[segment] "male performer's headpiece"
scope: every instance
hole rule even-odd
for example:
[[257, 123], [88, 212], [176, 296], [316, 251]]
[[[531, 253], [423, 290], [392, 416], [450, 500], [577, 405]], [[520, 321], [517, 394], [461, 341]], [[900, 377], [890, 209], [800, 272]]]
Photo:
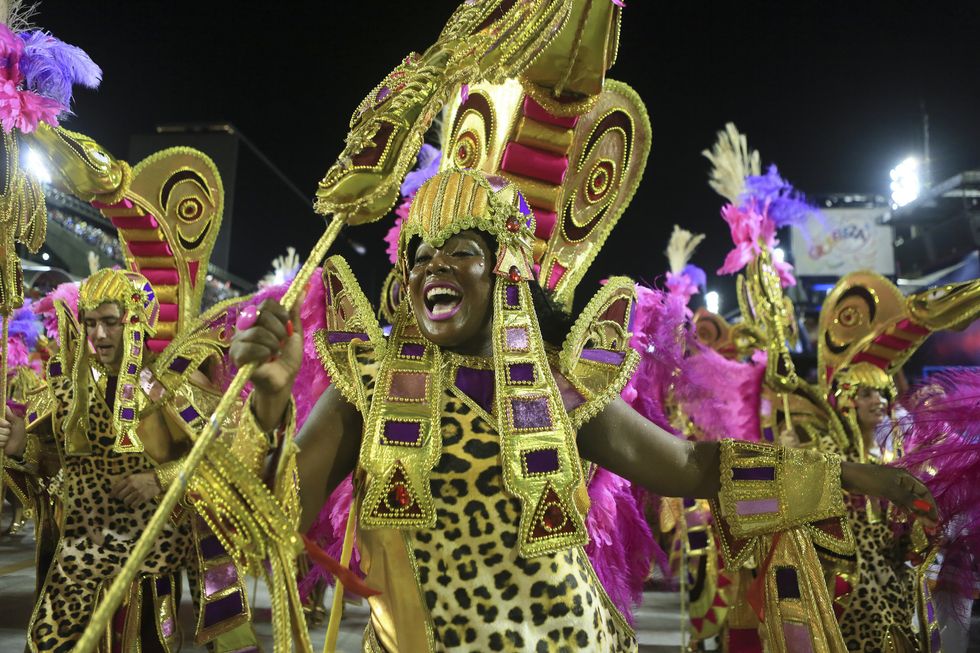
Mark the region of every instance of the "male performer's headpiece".
[[[160, 304], [149, 281], [138, 273], [123, 270], [101, 269], [83, 282], [79, 290], [79, 315], [84, 318], [84, 313], [108, 303], [119, 305], [123, 331], [121, 343], [122, 355], [114, 395], [105, 397], [112, 407], [112, 432], [116, 439], [114, 450], [120, 452], [138, 452], [144, 449], [136, 434], [141, 399], [139, 384], [146, 338], [155, 334], [155, 329], [160, 312]], [[93, 366], [105, 377], [109, 373], [93, 360], [89, 338], [83, 318], [73, 372], [74, 394], [66, 429], [66, 445], [69, 453], [88, 453], [88, 390]]]

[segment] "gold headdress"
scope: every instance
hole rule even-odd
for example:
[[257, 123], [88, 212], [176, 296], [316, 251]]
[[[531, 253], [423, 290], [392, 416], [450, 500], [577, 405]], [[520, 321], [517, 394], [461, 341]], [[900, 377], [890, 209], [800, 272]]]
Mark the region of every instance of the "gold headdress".
[[[114, 450], [118, 452], [140, 452], [144, 448], [135, 431], [143, 401], [140, 383], [143, 368], [143, 356], [146, 339], [155, 334], [160, 307], [154, 291], [147, 279], [140, 274], [120, 270], [102, 269], [84, 281], [79, 288], [79, 311], [81, 315], [106, 303], [119, 305], [123, 327], [121, 344], [122, 354], [112, 405], [112, 433], [115, 437]], [[74, 391], [65, 430], [67, 454], [83, 454], [89, 452], [88, 435], [88, 391], [92, 378], [92, 360], [87, 331], [82, 320], [72, 371]], [[107, 391], [107, 370], [101, 369], [97, 379], [100, 389]]]

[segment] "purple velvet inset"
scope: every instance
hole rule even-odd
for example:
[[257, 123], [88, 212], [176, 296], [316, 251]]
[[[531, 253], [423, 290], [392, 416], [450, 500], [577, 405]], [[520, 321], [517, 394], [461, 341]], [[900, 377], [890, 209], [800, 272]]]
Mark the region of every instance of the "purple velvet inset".
[[558, 471], [560, 464], [557, 449], [549, 448], [547, 449], [535, 450], [523, 452], [524, 462], [524, 466], [527, 472], [533, 474], [543, 474]]
[[134, 420], [135, 416], [135, 412], [133, 408], [129, 407], [124, 407], [120, 412], [120, 418], [126, 421], [130, 421]]
[[551, 428], [552, 422], [547, 397], [536, 397], [532, 398], [511, 398], [511, 415], [513, 426], [518, 429], [527, 430], [537, 430]]
[[697, 550], [705, 548], [708, 543], [707, 533], [704, 531], [692, 531], [688, 533], [688, 539], [691, 550]]
[[28, 415], [28, 423], [31, 423], [37, 420], [37, 413], [33, 412]]
[[130, 375], [135, 375], [137, 371], [137, 366], [134, 364], [136, 363], [132, 363], [128, 365], [127, 369], [127, 373]]
[[240, 592], [234, 592], [225, 597], [220, 599], [205, 606], [204, 613], [204, 623], [205, 627], [209, 627], [241, 614], [244, 608], [242, 597]]
[[160, 625], [162, 636], [168, 639], [174, 634], [175, 628], [175, 623], [173, 618], [169, 618]]
[[427, 375], [422, 373], [400, 372], [393, 372], [391, 379], [389, 393], [389, 397], [394, 400], [413, 401], [424, 401], [426, 395], [427, 379]]
[[808, 625], [800, 623], [784, 622], [783, 627], [783, 632], [787, 651], [793, 651], [793, 653], [813, 653], [812, 644]]
[[534, 363], [513, 363], [508, 365], [508, 375], [511, 383], [533, 383], [535, 379]]
[[130, 384], [124, 384], [122, 390], [122, 397], [127, 400], [132, 399], [135, 395], [135, 389], [134, 385]]
[[171, 580], [170, 576], [160, 576], [155, 581], [157, 596], [161, 597], [170, 595], [172, 590]]
[[580, 357], [584, 359], [615, 365], [621, 364], [625, 356], [625, 353], [602, 349], [583, 349]]
[[349, 342], [355, 339], [359, 339], [368, 342], [368, 337], [366, 333], [343, 332], [337, 331], [327, 331], [327, 340], [329, 344], [336, 344]]
[[930, 599], [927, 603], [927, 620], [929, 624], [933, 623], [935, 619], [935, 611], [933, 603]]
[[384, 439], [386, 443], [390, 444], [414, 446], [418, 444], [421, 438], [421, 427], [420, 423], [414, 422], [408, 422], [386, 421], [383, 428]]
[[529, 338], [527, 329], [524, 327], [507, 327], [505, 330], [505, 343], [507, 351], [514, 351], [521, 352], [529, 350]]
[[775, 481], [775, 467], [757, 467], [743, 468], [737, 467], [732, 469], [732, 478], [736, 481]]
[[187, 422], [191, 422], [200, 416], [200, 415], [193, 405], [189, 405], [179, 413], [182, 418]]
[[683, 498], [682, 500], [682, 504], [685, 508], [689, 508], [693, 507], [696, 503], [696, 499], [690, 498]]
[[519, 290], [517, 286], [512, 284], [507, 284], [505, 290], [505, 303], [508, 308], [517, 308], [520, 306], [519, 297]]
[[772, 427], [766, 427], [763, 432], [763, 436], [765, 441], [770, 442], [774, 442], [774, 433]]
[[140, 342], [141, 338], [141, 336], [140, 332], [136, 331], [137, 332], [133, 332], [133, 338], [134, 342]]
[[176, 357], [169, 366], [169, 369], [179, 374], [185, 371], [189, 365], [191, 361], [189, 359], [182, 357]]
[[209, 598], [217, 593], [230, 587], [238, 581], [238, 576], [236, 568], [234, 564], [230, 562], [207, 570], [204, 575], [205, 596]]
[[57, 361], [50, 363], [49, 368], [49, 376], [59, 376], [62, 374], [62, 370], [61, 363]]
[[459, 366], [457, 370], [455, 381], [456, 387], [469, 397], [488, 413], [492, 413], [494, 398], [494, 374], [492, 370], [483, 370]]
[[402, 343], [400, 350], [400, 356], [410, 358], [420, 358], [424, 356], [425, 352], [425, 345], [417, 343]]
[[931, 633], [930, 638], [930, 646], [932, 651], [940, 651], [942, 642], [940, 630], [937, 626]]
[[201, 555], [207, 560], [226, 555], [226, 551], [216, 536], [211, 535], [201, 540], [199, 546]]
[[775, 574], [776, 578], [777, 594], [779, 599], [798, 599], [801, 597], [799, 585], [797, 571], [794, 567], [777, 567]]
[[745, 516], [778, 512], [778, 500], [774, 498], [770, 499], [748, 500], [737, 501], [736, 508], [738, 514]]

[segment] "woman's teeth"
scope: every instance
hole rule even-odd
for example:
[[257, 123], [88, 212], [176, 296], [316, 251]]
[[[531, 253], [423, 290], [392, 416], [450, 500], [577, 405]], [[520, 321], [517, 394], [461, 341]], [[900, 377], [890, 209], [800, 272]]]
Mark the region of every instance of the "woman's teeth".
[[460, 297], [461, 293], [452, 288], [446, 287], [433, 287], [426, 294], [426, 299], [431, 300], [441, 295], [445, 295], [451, 298], [456, 297]]

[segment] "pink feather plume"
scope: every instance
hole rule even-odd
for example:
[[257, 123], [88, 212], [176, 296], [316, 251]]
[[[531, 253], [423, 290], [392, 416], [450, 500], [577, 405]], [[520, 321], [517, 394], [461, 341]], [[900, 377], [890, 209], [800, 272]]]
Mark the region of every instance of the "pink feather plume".
[[915, 473], [929, 488], [935, 498], [940, 517], [938, 532], [941, 539], [942, 564], [939, 569], [937, 591], [949, 591], [973, 597], [980, 588], [980, 456], [980, 370], [964, 370], [943, 373], [929, 378], [929, 382], [913, 391], [903, 402], [908, 414], [899, 419], [899, 428], [904, 438], [905, 454], [893, 464]]

